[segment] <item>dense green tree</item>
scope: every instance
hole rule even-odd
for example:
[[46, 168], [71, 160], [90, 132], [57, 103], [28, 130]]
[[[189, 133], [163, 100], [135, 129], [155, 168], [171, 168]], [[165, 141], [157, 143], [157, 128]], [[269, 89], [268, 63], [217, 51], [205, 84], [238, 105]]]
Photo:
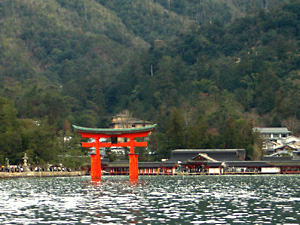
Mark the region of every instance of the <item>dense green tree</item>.
[[170, 155], [167, 144], [167, 138], [165, 134], [160, 132], [155, 131], [151, 136], [150, 141], [149, 139], [148, 147], [153, 160], [156, 161], [161, 161], [161, 159], [168, 159]]
[[185, 141], [185, 128], [184, 123], [180, 110], [177, 108], [173, 108], [171, 112], [170, 113], [169, 121], [168, 122], [168, 126], [166, 134], [167, 140], [167, 148], [171, 150], [174, 149], [180, 149], [185, 147], [186, 146]]
[[30, 140], [27, 147], [26, 152], [28, 153], [29, 161], [32, 165], [37, 164], [43, 165], [47, 165], [49, 163], [55, 163], [57, 159], [58, 152], [58, 148], [56, 140], [56, 128], [53, 124], [52, 126], [47, 120], [45, 121], [41, 121], [37, 124], [33, 126], [29, 133], [29, 138]]
[[17, 116], [17, 112], [12, 103], [8, 100], [1, 97], [0, 98], [0, 163], [4, 164], [5, 161], [7, 157], [10, 161], [10, 162], [14, 164], [18, 162], [18, 158], [22, 153], [22, 141], [20, 133], [20, 125], [18, 120], [16, 116]]
[[[205, 117], [209, 117], [205, 111], [206, 106], [204, 101], [202, 99], [200, 109], [197, 110], [190, 121], [188, 123], [187, 129], [186, 133], [187, 139], [186, 147], [192, 149], [207, 149], [214, 148], [216, 147], [214, 137], [214, 135], [210, 134], [209, 131], [209, 127]], [[204, 112], [203, 110], [204, 107]]]

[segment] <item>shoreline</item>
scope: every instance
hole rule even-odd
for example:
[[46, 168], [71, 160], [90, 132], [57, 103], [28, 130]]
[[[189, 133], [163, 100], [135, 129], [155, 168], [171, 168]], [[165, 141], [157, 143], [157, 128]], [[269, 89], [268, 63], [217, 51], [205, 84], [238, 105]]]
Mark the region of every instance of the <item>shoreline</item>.
[[0, 172], [0, 178], [13, 178], [38, 177], [66, 177], [81, 176], [85, 176], [87, 172], [83, 171], [74, 171], [70, 172], [54, 171], [50, 172], [46, 171], [34, 172], [30, 171], [28, 172]]
[[[63, 172], [62, 171], [48, 172], [43, 171], [39, 172], [35, 172], [29, 171], [31, 172], [0, 172], [0, 179], [3, 178], [20, 178], [41, 177], [68, 177], [85, 176], [89, 176], [90, 174], [85, 171], [81, 171]], [[276, 175], [281, 175], [300, 174], [298, 173], [258, 173], [254, 173], [230, 172], [226, 172], [222, 174], [195, 173], [186, 173], [164, 174], [139, 174], [139, 176], [196, 176], [194, 175], [200, 176], [204, 176], [225, 175], [265, 175], [269, 174]], [[102, 174], [102, 176], [118, 176], [127, 175], [129, 174]]]

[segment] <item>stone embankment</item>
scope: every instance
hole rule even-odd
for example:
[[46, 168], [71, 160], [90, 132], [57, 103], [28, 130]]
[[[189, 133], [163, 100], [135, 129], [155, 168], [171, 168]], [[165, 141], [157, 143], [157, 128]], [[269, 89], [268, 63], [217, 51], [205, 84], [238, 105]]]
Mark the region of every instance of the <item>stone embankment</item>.
[[67, 172], [57, 171], [47, 172], [43, 171], [37, 172], [30, 171], [28, 172], [0, 172], [0, 178], [10, 178], [29, 177], [69, 177], [78, 176], [82, 176], [86, 175], [86, 172], [84, 171], [77, 171]]

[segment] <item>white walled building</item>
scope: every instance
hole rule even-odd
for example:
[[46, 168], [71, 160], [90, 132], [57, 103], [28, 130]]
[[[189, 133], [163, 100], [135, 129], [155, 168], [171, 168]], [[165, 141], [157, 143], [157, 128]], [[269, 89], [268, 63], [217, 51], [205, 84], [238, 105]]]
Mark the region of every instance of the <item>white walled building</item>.
[[291, 136], [291, 131], [290, 131], [285, 127], [255, 127], [252, 129], [256, 132], [259, 132], [262, 139], [265, 140], [271, 140], [276, 141], [281, 139], [284, 138]]

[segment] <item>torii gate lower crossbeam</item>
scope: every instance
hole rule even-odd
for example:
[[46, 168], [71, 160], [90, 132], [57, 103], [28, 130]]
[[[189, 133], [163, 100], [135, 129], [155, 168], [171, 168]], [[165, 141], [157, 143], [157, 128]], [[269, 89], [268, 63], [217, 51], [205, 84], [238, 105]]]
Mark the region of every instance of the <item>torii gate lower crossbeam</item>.
[[[147, 142], [136, 142], [134, 138], [145, 137], [151, 132], [155, 130], [156, 124], [155, 125], [140, 128], [122, 129], [109, 129], [93, 128], [89, 128], [81, 127], [73, 125], [74, 129], [84, 138], [93, 138], [95, 142], [82, 142], [82, 147], [95, 148], [95, 155], [91, 155], [91, 180], [101, 181], [101, 162], [100, 147], [130, 147], [129, 162], [129, 176], [130, 180], [138, 180], [138, 156], [135, 152], [135, 147], [147, 147]], [[126, 142], [114, 142], [116, 143], [108, 142], [101, 142], [100, 139], [103, 138], [112, 140], [112, 138], [116, 139], [120, 137], [128, 139], [130, 140]]]

